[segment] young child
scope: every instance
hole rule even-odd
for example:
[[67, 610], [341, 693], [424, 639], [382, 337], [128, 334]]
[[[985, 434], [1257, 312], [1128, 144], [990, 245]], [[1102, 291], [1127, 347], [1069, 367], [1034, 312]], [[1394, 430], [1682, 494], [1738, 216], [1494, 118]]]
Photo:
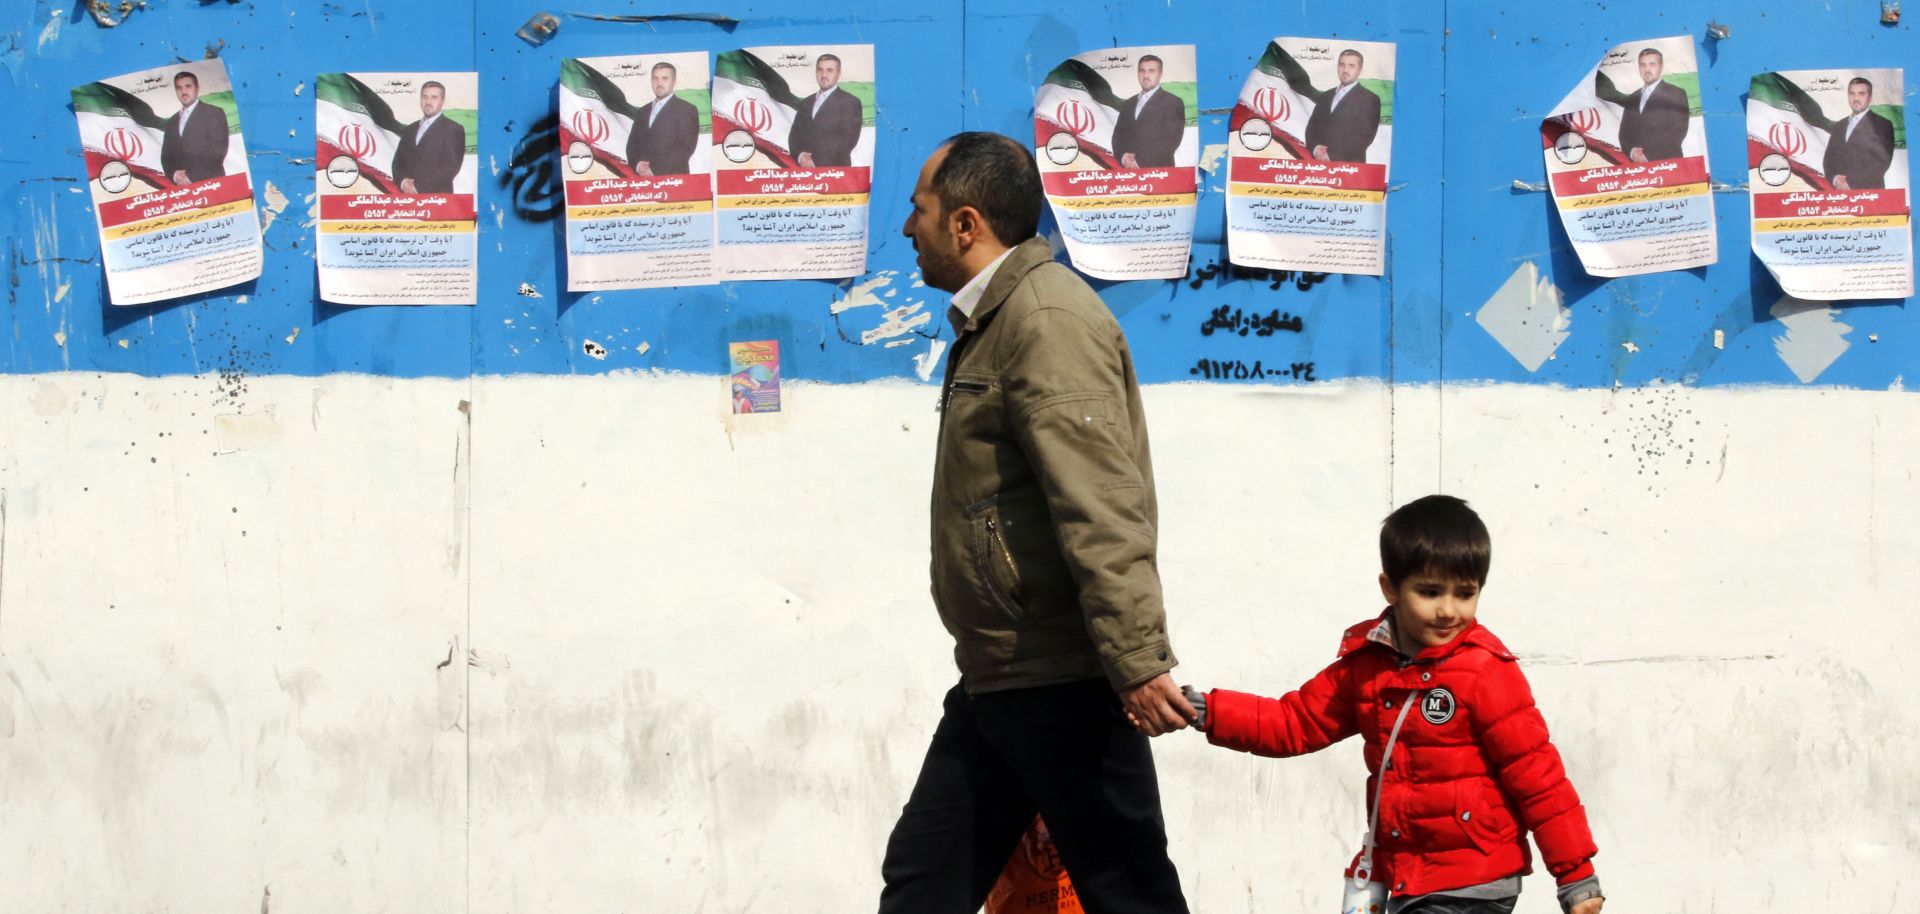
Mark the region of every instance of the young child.
[[[1512, 910], [1532, 861], [1525, 834], [1532, 832], [1568, 914], [1599, 914], [1604, 899], [1590, 859], [1597, 853], [1584, 812], [1513, 654], [1476, 620], [1477, 600], [1490, 568], [1490, 537], [1479, 517], [1460, 499], [1435, 494], [1405, 505], [1388, 516], [1382, 526], [1380, 587], [1389, 605], [1381, 615], [1346, 629], [1337, 660], [1297, 690], [1277, 700], [1226, 690], [1189, 694], [1202, 714], [1200, 726], [1212, 744], [1266, 756], [1285, 757], [1317, 751], [1357, 733], [1363, 736], [1369, 810], [1377, 816], [1372, 880], [1388, 888], [1387, 914], [1503, 914]], [[1389, 758], [1381, 758], [1398, 719], [1403, 720]]]

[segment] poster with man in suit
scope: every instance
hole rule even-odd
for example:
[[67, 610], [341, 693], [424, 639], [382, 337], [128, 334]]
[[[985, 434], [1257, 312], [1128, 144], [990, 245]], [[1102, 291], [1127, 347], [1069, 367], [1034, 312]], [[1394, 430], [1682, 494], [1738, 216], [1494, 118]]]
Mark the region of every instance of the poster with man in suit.
[[317, 251], [320, 296], [326, 301], [349, 305], [474, 304], [477, 300], [477, 186], [478, 76], [470, 72], [319, 73], [316, 82], [316, 143], [315, 174], [319, 208]]
[[1718, 253], [1705, 130], [1700, 114], [1700, 76], [1691, 35], [1625, 42], [1608, 49], [1599, 63], [1585, 73], [1539, 125], [1547, 182], [1569, 242], [1589, 275], [1611, 277], [1696, 268], [1717, 262]]
[[1788, 295], [1810, 301], [1904, 298], [1913, 294], [1910, 186], [1904, 126], [1904, 72], [1898, 68], [1777, 71], [1752, 76], [1747, 97], [1747, 133], [1752, 251]]
[[1271, 40], [1246, 79], [1229, 120], [1227, 208], [1229, 259], [1236, 265], [1266, 269], [1373, 275], [1384, 273], [1386, 192], [1391, 154], [1396, 47], [1393, 43], [1321, 38], [1278, 37]]
[[259, 277], [262, 264], [262, 239], [233, 92], [223, 62], [212, 59], [146, 70], [84, 84], [70, 92], [86, 164], [87, 188], [99, 228], [109, 301], [116, 305], [136, 305], [216, 290]]
[[709, 58], [705, 51], [563, 59], [559, 92], [561, 174], [566, 202], [567, 289], [572, 292], [704, 285], [716, 282], [714, 267], [715, 214], [709, 120], [711, 104]]
[[841, 59], [836, 54], [824, 53], [815, 58], [814, 71], [818, 91], [801, 101], [795, 110], [789, 135], [791, 148], [800, 168], [851, 166], [853, 149], [859, 140], [864, 108], [859, 99], [838, 88], [842, 67]]
[[1113, 134], [1113, 146], [1121, 168], [1131, 169], [1171, 167], [1184, 135], [1186, 120], [1185, 101], [1171, 92], [1160, 89], [1165, 64], [1158, 55], [1146, 54], [1137, 58], [1136, 69], [1140, 92], [1120, 104]]

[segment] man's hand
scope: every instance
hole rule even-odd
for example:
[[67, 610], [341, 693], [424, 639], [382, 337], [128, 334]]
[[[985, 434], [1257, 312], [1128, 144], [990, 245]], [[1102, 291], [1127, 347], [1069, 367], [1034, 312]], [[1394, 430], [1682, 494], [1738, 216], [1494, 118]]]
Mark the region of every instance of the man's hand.
[[1169, 673], [1163, 673], [1140, 685], [1120, 693], [1130, 723], [1143, 733], [1151, 737], [1184, 729], [1197, 717], [1197, 713], [1180, 692]]
[[1122, 153], [1121, 160], [1121, 164], [1124, 168], [1131, 169], [1138, 169], [1137, 158], [1133, 152]]
[[1648, 161], [1643, 148], [1641, 147], [1633, 147], [1629, 153], [1629, 159], [1634, 162], [1638, 162], [1643, 163]]
[[1569, 914], [1600, 914], [1604, 897], [1595, 897], [1587, 899], [1576, 904], [1571, 908]]
[[801, 167], [810, 168], [814, 167], [814, 160], [811, 152], [801, 152], [798, 157], [798, 163]]
[[1318, 161], [1331, 161], [1326, 144], [1314, 146], [1310, 153], [1311, 158]]
[[187, 173], [182, 169], [174, 171], [172, 178], [174, 183], [183, 185], [189, 183]]
[[638, 163], [636, 169], [636, 173], [640, 176], [645, 177], [649, 177], [653, 176], [650, 161], [642, 161]]
[[1832, 182], [1833, 186], [1837, 189], [1842, 190], [1850, 190], [1849, 182], [1845, 175], [1835, 175]]
[[400, 189], [405, 194], [412, 195], [417, 193], [415, 182], [412, 178], [404, 178], [400, 183]]

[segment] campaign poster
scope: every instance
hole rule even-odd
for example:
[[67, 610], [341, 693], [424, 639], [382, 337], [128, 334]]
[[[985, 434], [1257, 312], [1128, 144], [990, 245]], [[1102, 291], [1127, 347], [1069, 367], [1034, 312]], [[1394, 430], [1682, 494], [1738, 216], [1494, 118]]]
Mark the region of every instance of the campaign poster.
[[566, 201], [567, 289], [581, 291], [714, 284], [714, 213], [710, 143], [711, 80], [706, 52], [681, 53], [564, 59], [559, 90], [562, 172]]
[[779, 347], [778, 340], [729, 342], [730, 380], [733, 414], [739, 414], [779, 412], [781, 408]]
[[259, 277], [262, 270], [261, 232], [234, 94], [223, 61], [214, 58], [146, 70], [81, 85], [71, 91], [87, 174], [87, 184], [99, 228], [109, 299], [113, 305], [137, 305], [224, 288]]
[[1747, 106], [1747, 138], [1753, 251], [1788, 295], [1807, 300], [1903, 298], [1914, 294], [1908, 160], [1904, 131], [1903, 71], [1897, 68], [1782, 71], [1757, 74], [1751, 80]]
[[724, 52], [714, 61], [712, 150], [717, 204], [716, 268], [720, 279], [760, 280], [852, 277], [866, 272], [869, 202], [874, 149], [874, 71], [872, 45], [820, 45], [746, 48]]
[[320, 297], [326, 301], [352, 305], [474, 304], [477, 300], [478, 77], [472, 72], [322, 73], [316, 79], [316, 178], [319, 208], [317, 253]]
[[1036, 92], [1034, 115], [1036, 155], [1048, 199], [1072, 264], [1086, 275], [1112, 280], [1178, 278], [1187, 274], [1195, 212], [1198, 154], [1195, 52], [1191, 45], [1114, 48], [1075, 55], [1052, 69]]
[[1396, 46], [1392, 43], [1282, 37], [1271, 40], [1244, 84], [1230, 117], [1227, 213], [1230, 261], [1246, 267], [1382, 276], [1385, 263], [1386, 198], [1392, 138]]

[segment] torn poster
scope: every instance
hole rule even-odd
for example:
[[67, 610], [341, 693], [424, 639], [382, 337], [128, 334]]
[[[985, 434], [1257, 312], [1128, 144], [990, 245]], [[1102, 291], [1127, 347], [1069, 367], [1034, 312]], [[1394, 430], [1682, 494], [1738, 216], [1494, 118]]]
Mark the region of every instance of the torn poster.
[[97, 222], [110, 301], [115, 305], [136, 305], [223, 288], [257, 278], [262, 270], [261, 232], [235, 100], [223, 61], [213, 59], [145, 70], [82, 85], [71, 92]]
[[1610, 277], [1694, 268], [1717, 261], [1713, 208], [1697, 71], [1692, 38], [1678, 36], [1620, 44], [1609, 50], [1599, 65], [1556, 105], [1540, 127], [1550, 189], [1571, 244], [1588, 273]]
[[870, 189], [874, 150], [874, 70], [872, 45], [751, 47], [721, 53], [714, 64], [712, 137], [717, 205], [717, 272], [720, 279], [845, 278], [865, 273]]
[[1747, 139], [1753, 251], [1789, 296], [1806, 300], [1904, 298], [1914, 294], [1908, 161], [1904, 131], [1903, 70], [1897, 69], [1772, 71], [1752, 77], [1747, 105]]
[[1258, 268], [1378, 275], [1384, 274], [1387, 183], [1391, 150], [1396, 46], [1391, 43], [1281, 37], [1273, 39], [1246, 80], [1230, 118], [1227, 214], [1230, 262]]
[[477, 73], [321, 73], [316, 82], [316, 181], [319, 205], [317, 256], [320, 297], [339, 304], [474, 304], [477, 299]]
[[733, 414], [779, 412], [781, 408], [779, 347], [777, 340], [729, 343], [730, 379]]
[[714, 283], [714, 215], [710, 142], [710, 74], [706, 52], [563, 59], [559, 91], [561, 172], [566, 196], [567, 289], [577, 291], [698, 285]]
[[1116, 48], [1082, 53], [1056, 65], [1036, 92], [1034, 114], [1036, 154], [1046, 193], [1073, 266], [1092, 277], [1114, 280], [1184, 277], [1188, 270], [1195, 213], [1198, 155], [1195, 51], [1192, 45]]

